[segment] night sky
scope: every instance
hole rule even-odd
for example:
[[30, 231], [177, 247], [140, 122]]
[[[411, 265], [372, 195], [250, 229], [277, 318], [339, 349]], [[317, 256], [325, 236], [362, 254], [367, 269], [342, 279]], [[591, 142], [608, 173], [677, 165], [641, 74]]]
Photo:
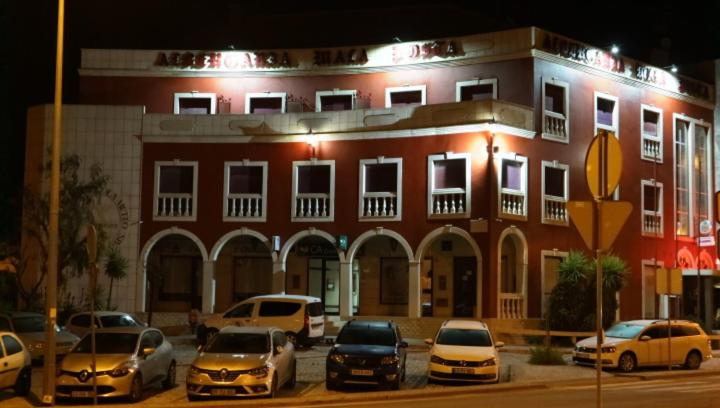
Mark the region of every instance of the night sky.
[[[389, 43], [396, 37], [405, 41], [464, 35], [534, 25], [600, 47], [619, 44], [624, 55], [662, 67], [677, 63], [682, 73], [712, 82], [711, 66], [700, 62], [720, 58], [720, 1], [591, 1], [561, 2], [539, 1], [532, 3], [506, 1], [336, 1], [331, 5], [311, 1], [255, 0], [66, 0], [66, 14], [64, 103], [77, 103], [77, 72], [81, 48], [180, 49], [243, 49], [298, 48]], [[19, 231], [20, 198], [22, 189], [25, 122], [26, 109], [30, 106], [52, 102], [55, 58], [56, 0], [5, 0], [0, 2], [0, 26], [6, 32], [0, 36], [0, 44], [5, 50], [0, 57], [0, 87], [4, 92], [0, 120], [3, 124], [0, 139], [0, 241], [17, 240]]]

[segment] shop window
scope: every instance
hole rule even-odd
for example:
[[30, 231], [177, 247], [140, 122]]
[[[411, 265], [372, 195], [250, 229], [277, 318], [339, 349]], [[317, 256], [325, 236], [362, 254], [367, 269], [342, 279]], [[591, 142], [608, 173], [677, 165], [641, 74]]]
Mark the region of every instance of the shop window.
[[551, 78], [542, 78], [542, 107], [543, 111], [542, 122], [542, 138], [544, 139], [568, 143], [569, 141], [569, 83]]
[[291, 215], [292, 221], [308, 221], [327, 222], [334, 221], [335, 169], [335, 162], [331, 160], [312, 160], [308, 161], [293, 161], [292, 194], [292, 211]]
[[465, 218], [470, 217], [471, 199], [470, 188], [470, 161], [471, 157], [469, 153], [455, 153], [449, 152], [444, 154], [428, 156], [428, 218]]
[[641, 185], [642, 225], [642, 234], [648, 236], [663, 237], [663, 184], [654, 180], [641, 180]]
[[359, 201], [359, 221], [400, 221], [402, 213], [402, 158], [389, 158], [379, 157], [375, 159], [360, 160]]
[[516, 154], [504, 154], [500, 156], [500, 170], [498, 173], [500, 190], [498, 195], [499, 203], [499, 213], [501, 217], [514, 219], [527, 220], [527, 158]]
[[619, 137], [618, 133], [619, 127], [619, 114], [618, 112], [619, 106], [618, 98], [610, 95], [598, 92], [595, 92], [595, 134], [597, 134], [599, 129], [606, 130], [613, 133], [615, 137]]
[[155, 162], [154, 220], [172, 220], [195, 221], [197, 209], [197, 180], [198, 166], [197, 162], [187, 162], [175, 161], [171, 162]]
[[287, 101], [286, 93], [282, 92], [266, 92], [262, 93], [247, 93], [245, 101], [245, 114], [261, 114], [286, 113], [286, 99]]
[[663, 147], [663, 110], [646, 105], [641, 105], [641, 133], [642, 137], [641, 144], [641, 159], [662, 163]]
[[386, 88], [385, 92], [386, 108], [408, 106], [418, 106], [426, 104], [426, 85], [419, 85], [417, 86], [407, 86]]
[[491, 78], [489, 79], [477, 79], [465, 81], [460, 81], [456, 82], [456, 102], [467, 101], [477, 101], [497, 99], [497, 78]]
[[542, 223], [560, 225], [568, 225], [567, 203], [569, 198], [569, 166], [564, 164], [560, 164], [556, 161], [542, 161], [542, 182], [543, 188], [542, 203]]
[[216, 105], [217, 101], [215, 93], [209, 93], [190, 92], [186, 93], [174, 93], [174, 114], [198, 114], [200, 115], [211, 114], [216, 114]]
[[711, 205], [710, 184], [711, 180], [710, 143], [710, 128], [705, 122], [680, 115], [674, 114], [675, 151], [675, 181], [676, 235], [692, 237], [697, 235], [698, 226], [702, 221], [710, 219]]
[[264, 161], [256, 162], [246, 160], [241, 162], [225, 162], [223, 220], [230, 221], [264, 222], [266, 218], [267, 198], [267, 169], [268, 163]]
[[357, 94], [357, 90], [342, 90], [337, 89], [330, 91], [316, 91], [316, 112], [352, 110], [355, 109], [356, 98]]

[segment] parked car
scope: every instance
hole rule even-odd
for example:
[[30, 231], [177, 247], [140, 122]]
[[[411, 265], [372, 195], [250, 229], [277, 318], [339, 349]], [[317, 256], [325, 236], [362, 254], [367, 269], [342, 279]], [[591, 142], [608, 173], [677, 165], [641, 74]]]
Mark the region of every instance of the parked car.
[[425, 339], [426, 343], [432, 346], [430, 350], [430, 360], [428, 370], [428, 382], [433, 382], [438, 380], [449, 381], [480, 382], [499, 382], [500, 357], [497, 349], [505, 345], [501, 342], [494, 342], [493, 337], [487, 325], [483, 322], [464, 320], [448, 320], [443, 323], [434, 339]]
[[205, 344], [208, 339], [215, 335], [223, 328], [227, 326], [243, 326], [278, 327], [285, 333], [289, 341], [296, 345], [312, 345], [324, 339], [324, 312], [321, 300], [315, 297], [295, 295], [267, 295], [250, 298], [233, 306], [221, 316], [212, 317], [205, 321], [198, 329], [198, 344]]
[[407, 343], [403, 341], [398, 326], [390, 321], [369, 321], [351, 320], [345, 324], [339, 333], [333, 346], [330, 350], [326, 362], [326, 386], [328, 390], [335, 389], [345, 384], [372, 384], [388, 386], [392, 389], [399, 389], [401, 382], [405, 380], [406, 354]]
[[294, 388], [296, 381], [296, 363], [293, 343], [289, 342], [283, 331], [279, 328], [239, 327], [230, 326], [224, 328], [210, 340], [189, 368], [186, 381], [188, 400], [195, 400], [201, 397], [238, 397], [261, 396], [275, 397], [281, 387]]
[[[666, 320], [635, 320], [616, 324], [606, 331], [601, 351], [602, 365], [609, 368], [616, 368], [624, 372], [629, 372], [640, 366], [657, 366], [668, 365], [668, 326]], [[712, 357], [709, 338], [700, 326], [696, 323], [688, 321], [671, 321], [671, 364], [676, 365], [683, 365], [689, 369], [698, 369], [702, 362], [706, 361]], [[573, 352], [573, 361], [580, 365], [595, 365], [597, 337], [591, 337], [578, 342]]]
[[[147, 327], [147, 324], [143, 323], [133, 316], [127, 313], [112, 311], [95, 311], [96, 328], [124, 327]], [[64, 328], [68, 331], [80, 337], [90, 332], [90, 312], [80, 312], [70, 316], [67, 323]]]
[[[126, 396], [131, 402], [141, 401], [144, 388], [160, 383], [166, 389], [172, 388], [176, 382], [176, 363], [173, 353], [173, 347], [158, 329], [141, 327], [125, 327], [97, 329], [96, 337], [97, 396], [101, 398]], [[91, 362], [91, 335], [87, 334], [59, 364], [56, 380], [56, 397], [61, 398], [93, 398]]]
[[[36, 361], [40, 361], [44, 358], [45, 350], [45, 342], [46, 318], [43, 314], [28, 312], [10, 312], [6, 314], [0, 314], [0, 331], [11, 331], [17, 335], [31, 354], [32, 360]], [[56, 325], [55, 329], [56, 355], [60, 357], [68, 353], [79, 340], [77, 336], [62, 329]]]
[[0, 390], [12, 388], [17, 395], [25, 396], [29, 393], [31, 386], [31, 376], [32, 372], [31, 361], [31, 356], [29, 352], [25, 347], [19, 337], [10, 332], [2, 331], [0, 335]]

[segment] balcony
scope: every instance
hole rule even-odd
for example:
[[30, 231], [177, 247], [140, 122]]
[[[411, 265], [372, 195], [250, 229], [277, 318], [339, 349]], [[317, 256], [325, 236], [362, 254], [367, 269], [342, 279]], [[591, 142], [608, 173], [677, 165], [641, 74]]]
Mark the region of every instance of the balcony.
[[331, 216], [330, 205], [330, 195], [326, 193], [301, 193], [296, 195], [295, 200], [295, 208], [294, 219], [299, 220], [305, 220], [309, 221], [314, 220], [329, 220]]
[[642, 158], [647, 160], [654, 161], [662, 162], [662, 144], [660, 140], [652, 139], [643, 137], [642, 146]]
[[520, 293], [499, 293], [499, 301], [500, 309], [498, 314], [500, 319], [524, 319], [525, 317], [524, 306], [524, 296]]
[[662, 215], [657, 213], [653, 211], [643, 211], [643, 222], [642, 229], [643, 235], [658, 236], [662, 236], [663, 234]]
[[189, 218], [194, 216], [193, 211], [193, 199], [192, 194], [174, 193], [176, 194], [164, 193], [157, 196], [157, 211], [155, 215], [157, 217], [180, 218]]
[[551, 111], [545, 109], [545, 123], [543, 133], [557, 139], [567, 140], [568, 133], [566, 127], [566, 120], [565, 115]]
[[432, 199], [431, 216], [437, 216], [441, 217], [448, 216], [467, 216], [467, 210], [465, 207], [464, 202], [466, 195], [465, 189], [457, 188], [451, 188], [449, 189], [437, 189], [432, 192]]
[[265, 217], [263, 210], [263, 198], [261, 194], [228, 194], [227, 201], [227, 212], [225, 215], [226, 218], [232, 220], [242, 220], [261, 219]]
[[500, 201], [501, 211], [501, 215], [513, 218], [525, 219], [527, 217], [525, 203], [525, 194], [522, 192], [504, 190], [501, 194]]
[[363, 194], [361, 214], [362, 218], [386, 218], [391, 219], [395, 218], [397, 209], [397, 196], [395, 193], [387, 192], [367, 192]]
[[563, 198], [549, 196], [545, 196], [543, 204], [544, 204], [543, 222], [545, 223], [563, 225], [568, 225], [567, 206], [567, 201]]

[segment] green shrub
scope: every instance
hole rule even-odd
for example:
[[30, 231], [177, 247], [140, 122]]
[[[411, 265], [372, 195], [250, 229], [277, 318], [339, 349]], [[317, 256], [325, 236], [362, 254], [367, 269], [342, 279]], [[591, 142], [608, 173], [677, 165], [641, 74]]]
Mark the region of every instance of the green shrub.
[[530, 352], [531, 356], [528, 362], [535, 365], [567, 365], [560, 351], [552, 347], [546, 347], [542, 346], [540, 347], [534, 347], [530, 348]]

